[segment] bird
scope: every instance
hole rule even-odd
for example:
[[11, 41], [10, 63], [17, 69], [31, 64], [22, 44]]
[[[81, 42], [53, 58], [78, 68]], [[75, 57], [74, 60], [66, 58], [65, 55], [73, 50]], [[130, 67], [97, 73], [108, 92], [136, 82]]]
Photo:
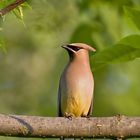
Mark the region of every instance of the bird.
[[90, 117], [90, 116], [92, 113], [93, 98], [94, 82], [93, 75], [90, 67], [89, 56], [89, 51], [95, 52], [96, 50], [92, 47], [86, 44], [82, 43], [72, 43], [70, 44], [69, 44], [61, 46], [62, 48], [66, 49], [69, 55], [69, 61], [62, 73], [59, 81], [58, 98], [58, 116], [61, 117], [65, 117], [69, 118], [76, 117]]

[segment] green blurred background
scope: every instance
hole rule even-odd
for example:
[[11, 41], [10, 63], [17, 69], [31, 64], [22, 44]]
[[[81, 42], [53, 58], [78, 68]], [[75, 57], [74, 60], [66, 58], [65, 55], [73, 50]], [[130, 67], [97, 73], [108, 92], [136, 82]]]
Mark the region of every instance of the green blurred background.
[[[59, 79], [60, 75], [68, 60], [68, 56], [65, 50], [60, 47], [61, 45], [74, 42], [83, 42], [89, 44], [97, 49], [97, 52], [112, 46], [123, 37], [132, 34], [138, 34], [140, 33], [132, 21], [126, 15], [124, 11], [124, 6], [140, 9], [140, 0], [70, 0], [34, 0], [29, 2], [32, 9], [26, 8], [24, 10], [24, 21], [25, 25], [12, 14], [8, 13], [1, 24], [2, 28], [0, 37], [1, 36], [5, 42], [6, 54], [0, 49], [0, 113], [9, 114], [34, 115], [45, 116], [57, 116], [57, 94]], [[140, 59], [136, 59], [130, 62], [107, 65], [98, 69], [93, 72], [95, 80], [94, 105], [93, 112], [93, 116], [111, 116], [121, 114], [131, 116], [140, 116]], [[16, 138], [0, 137], [0, 140], [9, 140], [24, 139], [22, 138]], [[94, 65], [91, 66], [93, 69]]]

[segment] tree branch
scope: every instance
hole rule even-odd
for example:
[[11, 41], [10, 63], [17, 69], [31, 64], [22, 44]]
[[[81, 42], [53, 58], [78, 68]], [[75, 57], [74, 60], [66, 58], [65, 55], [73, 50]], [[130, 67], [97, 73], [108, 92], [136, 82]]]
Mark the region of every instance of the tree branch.
[[26, 1], [27, 0], [16, 0], [16, 1], [11, 4], [10, 4], [2, 9], [0, 11], [0, 16], [2, 16], [6, 14], [18, 6]]
[[94, 138], [92, 137], [101, 138], [123, 138], [140, 137], [140, 117], [129, 117], [121, 116], [107, 117], [103, 117], [83, 118], [74, 118], [71, 120], [61, 117], [47, 117], [27, 116], [8, 115], [4, 115], [0, 114], [0, 135], [2, 136], [6, 136], [27, 137], [43, 137], [41, 138], [48, 137], [70, 137], [77, 137]]

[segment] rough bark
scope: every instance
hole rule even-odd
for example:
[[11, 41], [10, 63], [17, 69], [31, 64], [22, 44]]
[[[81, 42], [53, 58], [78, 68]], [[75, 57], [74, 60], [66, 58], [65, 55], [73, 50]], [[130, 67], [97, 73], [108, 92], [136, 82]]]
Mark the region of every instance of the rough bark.
[[43, 137], [41, 138], [48, 137], [75, 137], [94, 138], [92, 137], [100, 138], [121, 138], [140, 137], [140, 117], [128, 117], [122, 116], [106, 117], [102, 117], [82, 118], [72, 118], [71, 120], [67, 118], [59, 117], [46, 117], [28, 116], [8, 115], [4, 115], [0, 114], [0, 135], [2, 136], [6, 136], [27, 137]]
[[0, 16], [2, 16], [6, 14], [18, 6], [26, 1], [27, 0], [16, 0], [16, 1], [11, 4], [10, 4], [2, 9], [0, 11]]

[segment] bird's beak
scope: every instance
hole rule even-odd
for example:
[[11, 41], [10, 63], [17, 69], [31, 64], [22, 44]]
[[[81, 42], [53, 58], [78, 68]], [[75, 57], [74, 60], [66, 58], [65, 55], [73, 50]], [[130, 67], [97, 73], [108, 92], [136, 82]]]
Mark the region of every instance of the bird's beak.
[[89, 46], [88, 46], [87, 50], [94, 52], [96, 52], [96, 49]]
[[69, 47], [67, 46], [69, 45], [63, 45], [62, 48], [64, 48], [64, 49], [72, 51], [74, 53], [76, 53], [76, 51]]

